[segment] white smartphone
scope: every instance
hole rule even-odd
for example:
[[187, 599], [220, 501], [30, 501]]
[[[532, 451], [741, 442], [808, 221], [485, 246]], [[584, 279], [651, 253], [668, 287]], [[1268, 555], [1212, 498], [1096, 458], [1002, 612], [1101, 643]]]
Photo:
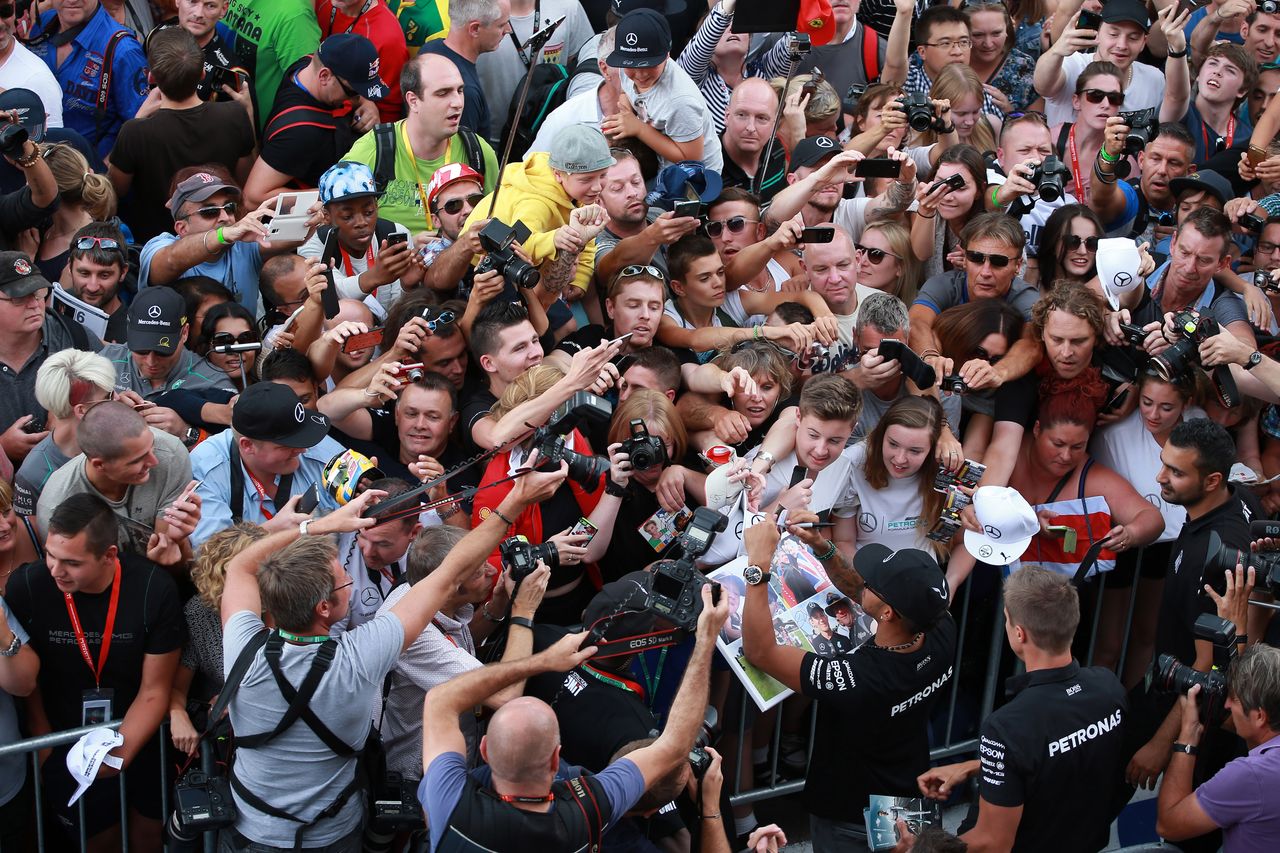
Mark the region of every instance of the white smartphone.
[[306, 223], [309, 217], [309, 209], [318, 202], [318, 191], [283, 192], [275, 198], [275, 210], [268, 224], [268, 239], [282, 241], [300, 241], [306, 238], [308, 231]]

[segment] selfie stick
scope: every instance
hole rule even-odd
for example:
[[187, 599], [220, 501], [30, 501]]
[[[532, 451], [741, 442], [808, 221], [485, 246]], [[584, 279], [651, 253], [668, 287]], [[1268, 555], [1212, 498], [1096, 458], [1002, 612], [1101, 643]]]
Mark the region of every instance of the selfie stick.
[[[249, 352], [256, 352], [262, 349], [262, 342], [253, 342], [251, 343], [239, 343], [212, 347], [210, 351], [216, 353], [225, 355]], [[242, 388], [247, 388], [248, 384], [244, 358], [240, 358], [240, 370], [242, 378]]]
[[514, 139], [527, 97], [536, 63], [537, 56], [555, 30], [566, 20], [564, 16], [546, 25], [543, 29], [533, 33], [525, 44], [525, 48], [529, 53], [529, 63], [521, 86], [511, 127], [506, 138], [487, 218], [492, 218], [501, 186], [502, 174], [508, 164], [513, 146]]
[[[800, 59], [800, 54], [796, 49], [796, 45], [792, 44], [789, 48], [789, 62], [788, 71], [775, 114], [773, 125], [756, 175], [751, 184], [751, 190], [755, 195], [759, 196], [762, 190], [763, 183], [782, 117], [788, 90], [794, 78]], [[785, 37], [791, 39], [798, 34], [792, 33]]]

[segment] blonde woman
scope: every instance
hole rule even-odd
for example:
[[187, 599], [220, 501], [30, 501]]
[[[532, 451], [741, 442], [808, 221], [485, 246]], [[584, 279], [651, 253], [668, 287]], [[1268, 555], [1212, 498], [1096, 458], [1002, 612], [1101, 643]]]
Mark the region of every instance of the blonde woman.
[[[930, 91], [930, 98], [939, 101], [947, 101], [950, 105], [951, 118], [961, 143], [972, 145], [982, 153], [995, 151], [1002, 120], [994, 116], [982, 113], [985, 92], [982, 81], [968, 65], [952, 64], [946, 66], [937, 76]], [[911, 144], [917, 146], [925, 146], [938, 142], [938, 132], [932, 129], [917, 135]]]
[[65, 142], [41, 145], [43, 157], [53, 175], [58, 188], [60, 203], [52, 216], [52, 223], [42, 232], [34, 228], [22, 233], [18, 239], [19, 248], [31, 256], [47, 281], [59, 281], [68, 260], [72, 238], [79, 229], [95, 221], [105, 221], [116, 215], [117, 199], [113, 186], [106, 177], [93, 172], [84, 156]]
[[897, 297], [909, 306], [914, 302], [921, 276], [921, 265], [911, 250], [911, 231], [897, 221], [883, 220], [868, 224], [855, 247], [855, 258], [857, 265], [857, 283]]

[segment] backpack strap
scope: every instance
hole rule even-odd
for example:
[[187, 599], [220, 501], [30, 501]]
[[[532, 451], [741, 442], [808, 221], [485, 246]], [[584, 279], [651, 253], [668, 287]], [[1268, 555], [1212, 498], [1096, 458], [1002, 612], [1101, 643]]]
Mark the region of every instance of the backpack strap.
[[106, 117], [112, 74], [112, 66], [117, 46], [121, 40], [131, 35], [130, 30], [122, 29], [112, 34], [105, 49], [102, 69], [100, 75], [95, 110], [95, 134], [101, 134], [101, 126]]
[[200, 737], [208, 736], [229, 706], [257, 652], [267, 641], [271, 633], [265, 627], [250, 639], [236, 659], [224, 682], [224, 686], [209, 714], [207, 727]]
[[879, 37], [877, 33], [865, 24], [861, 24], [863, 30], [862, 51], [865, 79], [869, 84], [878, 79], [881, 71], [879, 64]]
[[1055, 148], [1060, 155], [1066, 151], [1069, 136], [1074, 123], [1066, 122], [1061, 126], [1057, 142]]
[[380, 193], [384, 192], [395, 175], [396, 138], [394, 122], [376, 124], [373, 131], [375, 147], [374, 176], [376, 189]]
[[486, 179], [485, 168], [485, 161], [478, 137], [473, 130], [459, 125], [458, 137], [462, 143], [467, 164], [481, 176], [482, 180]]

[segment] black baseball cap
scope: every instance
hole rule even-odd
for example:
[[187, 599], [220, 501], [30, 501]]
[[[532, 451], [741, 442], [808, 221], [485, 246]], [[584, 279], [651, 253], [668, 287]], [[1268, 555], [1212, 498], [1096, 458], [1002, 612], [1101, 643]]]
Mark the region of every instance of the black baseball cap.
[[1139, 25], [1144, 32], [1149, 32], [1151, 23], [1146, 4], [1137, 0], [1108, 0], [1103, 6], [1101, 17], [1103, 22], [1110, 23], [1131, 22]]
[[251, 439], [272, 442], [286, 447], [307, 449], [315, 446], [327, 435], [330, 423], [326, 416], [306, 409], [294, 391], [286, 385], [272, 382], [261, 382], [249, 386], [238, 398], [232, 411], [232, 428], [239, 434]]
[[50, 284], [44, 277], [27, 254], [16, 251], [1, 251], [0, 256], [0, 293], [12, 300], [25, 297], [43, 288], [51, 288]]
[[46, 109], [40, 97], [33, 91], [23, 88], [10, 88], [0, 94], [0, 112], [16, 111], [19, 124], [26, 129], [30, 140], [36, 143], [43, 141], [46, 128]]
[[854, 567], [869, 590], [921, 630], [926, 630], [934, 625], [948, 609], [949, 593], [944, 573], [932, 555], [917, 549], [902, 549], [895, 551], [879, 543], [869, 543], [858, 550], [854, 557]]
[[665, 17], [654, 10], [645, 8], [627, 13], [617, 24], [614, 49], [605, 62], [611, 67], [624, 68], [646, 68], [658, 66], [669, 57], [672, 44], [671, 32]]
[[815, 601], [810, 601], [807, 606], [807, 611], [810, 618], [817, 616], [821, 616], [825, 618], [825, 615], [823, 607]]
[[814, 167], [824, 160], [841, 152], [842, 148], [836, 140], [828, 136], [812, 136], [801, 140], [794, 148], [788, 167], [788, 172], [792, 172], [801, 167]]
[[1235, 192], [1229, 180], [1218, 172], [1206, 169], [1193, 172], [1186, 176], [1175, 178], [1169, 181], [1169, 191], [1176, 200], [1185, 191], [1206, 191], [1220, 200], [1223, 205], [1236, 196]]
[[339, 33], [329, 37], [321, 43], [316, 55], [320, 62], [360, 95], [371, 100], [380, 100], [389, 96], [389, 89], [383, 84], [379, 74], [380, 62], [376, 47], [366, 36], [355, 33]]
[[165, 286], [150, 286], [142, 289], [134, 299], [128, 309], [126, 334], [128, 348], [133, 352], [156, 352], [164, 356], [172, 355], [180, 345], [182, 331], [187, 322], [185, 300], [175, 289]]
[[826, 598], [827, 605], [824, 611], [831, 616], [835, 616], [835, 610], [843, 607], [852, 611], [852, 601], [846, 596], [837, 592], [827, 591]]

